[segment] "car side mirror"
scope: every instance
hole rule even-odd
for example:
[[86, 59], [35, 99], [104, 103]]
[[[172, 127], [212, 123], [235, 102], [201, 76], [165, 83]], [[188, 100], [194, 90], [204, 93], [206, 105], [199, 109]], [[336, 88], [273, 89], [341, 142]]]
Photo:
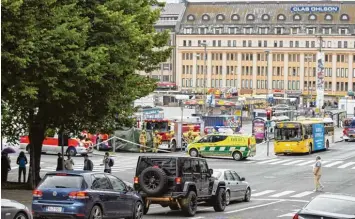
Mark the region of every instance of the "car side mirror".
[[305, 134], [304, 139], [308, 139], [308, 135], [306, 135]]
[[210, 175], [213, 175], [213, 169], [209, 169], [208, 172]]
[[243, 177], [242, 176], [240, 180], [242, 181], [245, 181], [245, 178]]
[[129, 192], [133, 192], [134, 190], [131, 186], [127, 186], [127, 191]]

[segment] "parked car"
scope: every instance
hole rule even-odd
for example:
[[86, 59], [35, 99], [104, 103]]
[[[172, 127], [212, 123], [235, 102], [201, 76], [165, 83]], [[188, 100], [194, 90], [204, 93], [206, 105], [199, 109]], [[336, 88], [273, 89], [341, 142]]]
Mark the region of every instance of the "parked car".
[[332, 194], [323, 194], [317, 196], [299, 211], [295, 215], [292, 219], [312, 219], [316, 218], [333, 219], [355, 219], [355, 196], [342, 195]]
[[110, 174], [102, 173], [97, 173], [82, 171], [74, 171], [68, 172], [65, 171], [61, 172], [53, 172], [47, 173], [37, 188], [33, 192], [33, 196], [32, 209], [34, 218], [61, 218], [65, 217], [74, 218], [92, 219], [101, 218], [128, 218], [141, 219], [143, 216], [143, 202], [141, 196], [128, 186], [120, 179]]
[[185, 216], [195, 216], [198, 202], [202, 201], [206, 201], [209, 205], [213, 206], [216, 212], [221, 212], [225, 210], [226, 204], [226, 186], [224, 181], [219, 181], [212, 177], [213, 170], [208, 168], [207, 161], [201, 158], [181, 157], [174, 157], [140, 156], [138, 160], [134, 182], [134, 188], [141, 194], [145, 204], [144, 213], [147, 214], [150, 204], [159, 204], [163, 207], [170, 207], [171, 210], [181, 210]]
[[244, 177], [240, 177], [235, 171], [226, 169], [214, 169], [213, 174], [212, 176], [216, 178], [218, 181], [222, 181], [226, 183], [226, 204], [229, 205], [231, 201], [244, 200], [242, 201], [249, 202], [251, 198], [251, 188], [248, 182], [246, 182]]
[[7, 199], [1, 199], [1, 218], [4, 219], [32, 219], [32, 216], [29, 209], [24, 205], [16, 201]]

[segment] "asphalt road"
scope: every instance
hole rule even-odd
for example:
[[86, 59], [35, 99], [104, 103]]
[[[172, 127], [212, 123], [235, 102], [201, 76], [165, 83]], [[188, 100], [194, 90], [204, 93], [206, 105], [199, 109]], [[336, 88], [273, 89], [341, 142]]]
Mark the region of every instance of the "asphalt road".
[[[313, 192], [314, 187], [313, 182], [312, 166], [317, 155], [322, 156], [323, 166], [323, 173], [321, 181], [325, 187], [324, 192], [350, 194], [355, 195], [355, 142], [341, 142], [331, 145], [330, 150], [309, 155], [275, 156], [272, 151], [273, 145], [270, 143], [270, 156], [266, 157], [266, 144], [257, 145], [257, 156], [244, 161], [239, 162], [229, 159], [222, 159], [208, 158], [209, 167], [214, 169], [223, 168], [229, 168], [234, 170], [241, 176], [246, 178], [246, 181], [250, 183], [252, 190], [252, 195], [251, 202], [239, 202], [233, 203], [226, 208], [225, 212], [216, 213], [210, 206], [200, 206], [198, 212], [194, 218], [199, 219], [207, 218], [230, 219], [262, 219], [285, 218], [292, 218], [295, 212], [321, 192]], [[115, 165], [112, 173], [128, 183], [132, 183], [135, 172], [136, 162], [139, 154], [125, 153], [119, 153], [115, 158]], [[183, 218], [179, 211], [172, 211], [168, 208], [152, 205], [148, 213], [144, 218], [150, 219], [165, 218]], [[43, 155], [41, 160], [42, 164], [42, 174], [48, 171], [54, 170], [56, 165], [56, 155]], [[103, 167], [100, 164], [103, 156], [96, 156], [90, 157], [94, 163], [95, 171], [103, 171]], [[75, 169], [81, 169], [83, 164], [83, 157], [74, 157]], [[15, 181], [17, 178], [17, 172], [14, 166], [10, 174], [10, 180]], [[187, 156], [183, 153], [165, 154], [158, 153], [158, 156], [166, 155], [171, 156]], [[15, 157], [11, 159], [15, 161]]]

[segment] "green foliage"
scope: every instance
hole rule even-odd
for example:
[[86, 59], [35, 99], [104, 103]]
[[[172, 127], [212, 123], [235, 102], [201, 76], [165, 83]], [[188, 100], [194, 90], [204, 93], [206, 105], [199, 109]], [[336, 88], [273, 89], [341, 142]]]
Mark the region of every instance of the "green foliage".
[[151, 0], [112, 0], [102, 1], [88, 0], [84, 1], [68, 0], [8, 0], [2, 2], [2, 108], [2, 118], [3, 135], [16, 138], [25, 131], [31, 132], [30, 128], [39, 123], [47, 129], [63, 129], [73, 132], [88, 129], [92, 131], [111, 131], [123, 125], [130, 125], [132, 121], [131, 116], [134, 111], [132, 101], [146, 95], [153, 91], [155, 87], [155, 81], [135, 73], [141, 70], [150, 71], [156, 69], [159, 63], [166, 60], [172, 49], [165, 47], [169, 37], [167, 32], [156, 33], [154, 29], [154, 24], [159, 17], [161, 7], [152, 10], [152, 5], [159, 5], [157, 1]]

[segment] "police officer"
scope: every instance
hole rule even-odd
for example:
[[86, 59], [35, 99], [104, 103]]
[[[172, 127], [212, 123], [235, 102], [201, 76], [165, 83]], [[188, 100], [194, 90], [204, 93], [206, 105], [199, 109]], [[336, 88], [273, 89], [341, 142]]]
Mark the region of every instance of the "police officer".
[[193, 128], [191, 126], [190, 129], [189, 128], [187, 139], [189, 144], [193, 142], [194, 140], [193, 132]]
[[139, 140], [139, 145], [140, 143], [139, 149], [140, 147], [140, 153], [144, 153], [146, 152], [146, 148], [147, 138], [146, 132], [147, 131], [143, 130], [140, 135]]
[[156, 129], [155, 134], [153, 140], [153, 153], [157, 153], [158, 152], [158, 148], [161, 143], [161, 140], [162, 138], [159, 134], [157, 130]]

